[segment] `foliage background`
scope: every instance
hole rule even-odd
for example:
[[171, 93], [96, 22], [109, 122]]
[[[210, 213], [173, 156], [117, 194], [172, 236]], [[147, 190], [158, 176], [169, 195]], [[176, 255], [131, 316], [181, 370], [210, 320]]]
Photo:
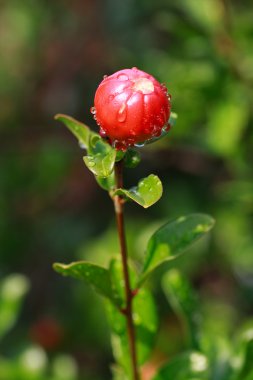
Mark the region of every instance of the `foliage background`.
[[[98, 380], [110, 378], [109, 365], [112, 361], [108, 329], [101, 300], [80, 283], [59, 277], [50, 267], [54, 261], [67, 262], [84, 258], [104, 263], [111, 253], [117, 252], [113, 210], [110, 199], [98, 188], [92, 175], [83, 165], [82, 154], [74, 139], [53, 117], [58, 112], [69, 114], [97, 129], [90, 112], [96, 87], [104, 75], [123, 68], [135, 66], [152, 74], [167, 85], [172, 96], [173, 110], [179, 114], [179, 119], [169, 138], [141, 151], [143, 160], [138, 168], [126, 173], [126, 184], [133, 184], [152, 171], [162, 178], [165, 190], [162, 200], [148, 212], [129, 204], [127, 226], [132, 256], [140, 254], [152, 230], [169, 218], [192, 212], [208, 212], [216, 218], [217, 224], [211, 236], [194, 247], [178, 264], [189, 277], [199, 293], [211, 334], [217, 334], [217, 340], [231, 339], [235, 328], [253, 315], [253, 251], [252, 222], [253, 200], [252, 166], [253, 158], [252, 108], [253, 96], [253, 9], [251, 1], [201, 0], [176, 1], [166, 0], [126, 0], [122, 2], [115, 0], [32, 1], [8, 0], [0, 2], [0, 225], [0, 274], [2, 281], [12, 273], [22, 273], [26, 278], [14, 278], [13, 287], [20, 290], [20, 297], [31, 287], [18, 314], [16, 323], [3, 335], [0, 345], [0, 374], [5, 380], [37, 379], [49, 374], [53, 380], [89, 379]], [[154, 356], [145, 370], [146, 377], [165, 356], [171, 356], [185, 348], [182, 329], [161, 291], [158, 275], [150, 285], [155, 292], [161, 318], [161, 325]], [[31, 369], [31, 352], [36, 355], [38, 365]], [[10, 319], [2, 311], [0, 326]]]

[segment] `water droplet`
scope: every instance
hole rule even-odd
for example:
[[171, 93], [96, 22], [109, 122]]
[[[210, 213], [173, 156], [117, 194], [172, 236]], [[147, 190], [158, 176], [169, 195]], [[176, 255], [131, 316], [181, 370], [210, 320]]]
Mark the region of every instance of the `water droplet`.
[[105, 130], [101, 127], [99, 132], [101, 137], [104, 138], [106, 138], [107, 134]]
[[117, 77], [117, 79], [125, 81], [130, 79], [129, 78], [128, 75], [121, 73], [123, 74], [119, 74]]
[[169, 124], [165, 124], [162, 129], [163, 132], [165, 133], [169, 132], [169, 131], [171, 127], [172, 126], [168, 123]]
[[90, 111], [94, 116], [96, 113], [96, 108], [95, 107], [91, 107]]
[[82, 142], [80, 142], [78, 143], [80, 148], [82, 149], [86, 149], [87, 148], [85, 144]]
[[137, 71], [139, 69], [136, 67], [132, 67], [132, 70]]
[[120, 108], [118, 112], [117, 119], [120, 122], [124, 122], [126, 120], [127, 114], [127, 104], [125, 103], [123, 103]]
[[104, 74], [103, 79], [105, 79], [109, 76], [107, 75], [105, 75]]
[[167, 94], [168, 100], [170, 101], [172, 97], [172, 95], [168, 93]]
[[135, 143], [134, 146], [138, 148], [143, 147], [145, 144], [145, 142], [137, 142], [139, 143]]

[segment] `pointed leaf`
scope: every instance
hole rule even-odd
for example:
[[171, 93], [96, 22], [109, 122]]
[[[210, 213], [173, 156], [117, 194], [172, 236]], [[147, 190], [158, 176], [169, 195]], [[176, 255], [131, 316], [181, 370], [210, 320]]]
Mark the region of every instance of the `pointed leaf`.
[[100, 294], [105, 297], [109, 299], [117, 305], [117, 298], [114, 297], [114, 293], [111, 286], [111, 282], [109, 272], [106, 268], [87, 262], [83, 261], [78, 261], [80, 262], [75, 262], [70, 264], [66, 264], [54, 263], [53, 267], [55, 271], [65, 276], [68, 276], [85, 281], [89, 285]]
[[173, 359], [167, 364], [162, 367], [158, 373], [152, 380], [169, 380], [167, 379], [176, 380], [206, 380], [209, 378], [208, 373], [208, 361], [206, 357], [202, 354], [196, 351], [191, 352], [182, 354], [178, 356]]
[[109, 176], [105, 178], [101, 177], [95, 176], [95, 178], [97, 182], [101, 188], [107, 191], [110, 191], [114, 189], [115, 187], [115, 176], [113, 171]]
[[197, 296], [192, 288], [190, 284], [185, 277], [181, 275], [179, 271], [175, 269], [171, 269], [173, 270], [168, 271], [163, 278], [162, 283], [165, 294], [167, 297], [176, 314], [181, 318], [186, 327], [186, 332], [189, 338], [190, 348], [193, 349], [200, 350], [200, 328], [202, 317]]
[[92, 173], [101, 178], [105, 178], [109, 177], [113, 170], [116, 156], [116, 151], [113, 149], [109, 150], [111, 151], [98, 153], [94, 155], [90, 155], [83, 157], [83, 159], [86, 165]]
[[151, 206], [155, 203], [161, 198], [163, 189], [162, 184], [159, 178], [155, 175], [152, 174], [138, 182], [138, 186], [129, 190], [121, 189], [116, 190], [113, 195], [119, 195], [127, 198], [132, 200], [140, 205], [145, 208], [147, 208]]
[[87, 149], [88, 156], [84, 157], [84, 161], [89, 170], [98, 177], [105, 178], [111, 174], [113, 170], [116, 157], [116, 150], [109, 145], [106, 141], [102, 139], [100, 135], [90, 130], [89, 127], [82, 123], [69, 116], [61, 114], [55, 115], [55, 119], [60, 121], [64, 123], [67, 127], [74, 135], [78, 139], [80, 147]]
[[208, 232], [214, 225], [214, 219], [207, 215], [203, 214], [192, 214], [192, 215], [181, 217], [164, 225], [153, 234], [148, 243], [145, 261], [140, 280], [141, 284], [148, 275], [162, 264], [174, 259], [193, 243]]
[[92, 132], [90, 131], [89, 127], [73, 118], [69, 116], [62, 114], [58, 114], [55, 116], [55, 120], [61, 121], [72, 133], [77, 139], [78, 140], [80, 145], [87, 149], [88, 148], [90, 136]]

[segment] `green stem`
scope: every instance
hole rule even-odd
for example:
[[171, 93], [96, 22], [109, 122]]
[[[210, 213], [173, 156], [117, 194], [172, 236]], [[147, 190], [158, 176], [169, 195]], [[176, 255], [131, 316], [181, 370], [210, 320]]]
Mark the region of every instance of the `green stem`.
[[[127, 324], [127, 329], [129, 346], [132, 369], [133, 380], [139, 380], [140, 378], [138, 369], [137, 358], [136, 345], [135, 332], [133, 320], [132, 306], [133, 294], [130, 284], [129, 272], [128, 268], [127, 259], [127, 248], [125, 232], [124, 219], [124, 200], [119, 196], [115, 196], [114, 199], [115, 212], [116, 216], [117, 226], [120, 245], [121, 256], [123, 268], [123, 275], [125, 287], [125, 292], [126, 306], [124, 310], [124, 315], [126, 316]], [[122, 160], [115, 163], [115, 170], [116, 188], [123, 188], [123, 162]]]

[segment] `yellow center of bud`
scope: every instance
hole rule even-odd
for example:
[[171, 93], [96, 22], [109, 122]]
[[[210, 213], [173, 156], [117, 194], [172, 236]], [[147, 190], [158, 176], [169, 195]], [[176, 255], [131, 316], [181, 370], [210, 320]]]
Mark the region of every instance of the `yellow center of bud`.
[[133, 87], [132, 87], [134, 91], [139, 91], [143, 93], [144, 95], [147, 94], [152, 94], [150, 93], [154, 92], [154, 86], [152, 81], [146, 78], [139, 78], [134, 81]]

